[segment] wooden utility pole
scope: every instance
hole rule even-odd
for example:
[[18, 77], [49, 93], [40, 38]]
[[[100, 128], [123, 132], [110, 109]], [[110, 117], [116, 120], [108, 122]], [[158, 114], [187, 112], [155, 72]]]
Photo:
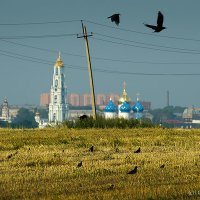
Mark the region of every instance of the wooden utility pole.
[[84, 27], [82, 20], [81, 22], [82, 24], [83, 36], [77, 36], [77, 38], [84, 38], [85, 43], [86, 53], [88, 65], [88, 69], [90, 84], [90, 89], [92, 101], [92, 109], [93, 119], [96, 120], [96, 110], [95, 95], [94, 88], [93, 77], [92, 73], [91, 62], [89, 48], [88, 37], [91, 36], [92, 36], [92, 34], [88, 35], [87, 34], [87, 30], [85, 25]]

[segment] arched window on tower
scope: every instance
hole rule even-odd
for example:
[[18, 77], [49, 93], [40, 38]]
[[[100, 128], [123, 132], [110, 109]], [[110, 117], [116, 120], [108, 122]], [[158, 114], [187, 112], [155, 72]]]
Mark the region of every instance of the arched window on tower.
[[57, 95], [55, 95], [54, 98], [54, 103], [57, 103]]
[[55, 83], [55, 87], [59, 86], [58, 85], [58, 80], [56, 78]]
[[56, 119], [56, 114], [54, 112], [53, 116], [53, 120], [55, 123]]

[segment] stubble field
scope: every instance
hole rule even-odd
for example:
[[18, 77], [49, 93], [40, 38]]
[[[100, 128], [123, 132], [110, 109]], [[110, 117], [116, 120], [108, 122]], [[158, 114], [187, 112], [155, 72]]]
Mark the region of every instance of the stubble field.
[[[83, 199], [87, 200], [100, 199], [107, 200], [111, 199], [115, 200], [160, 199], [200, 199], [200, 130], [185, 130], [153, 128], [145, 129], [82, 129], [78, 130], [63, 128], [52, 128], [48, 129], [0, 129], [0, 199], [70, 199], [68, 200]], [[138, 167], [137, 173], [133, 174], [126, 174], [136, 166]], [[92, 152], [88, 149], [93, 145], [95, 150]], [[77, 168], [77, 164], [82, 160], [82, 166]], [[141, 153], [133, 153], [140, 147]]]

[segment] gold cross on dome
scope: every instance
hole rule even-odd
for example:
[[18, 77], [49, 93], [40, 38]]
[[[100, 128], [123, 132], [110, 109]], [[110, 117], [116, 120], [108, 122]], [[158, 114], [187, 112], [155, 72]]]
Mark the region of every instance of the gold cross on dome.
[[124, 80], [123, 85], [123, 89], [126, 90], [126, 82]]
[[139, 100], [140, 93], [136, 93], [137, 101]]

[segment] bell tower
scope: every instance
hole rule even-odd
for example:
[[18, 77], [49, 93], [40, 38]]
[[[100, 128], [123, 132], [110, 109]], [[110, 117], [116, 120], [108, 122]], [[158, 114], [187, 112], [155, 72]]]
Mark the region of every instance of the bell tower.
[[54, 66], [53, 80], [52, 83], [50, 93], [49, 115], [49, 122], [55, 122], [53, 123], [61, 122], [68, 118], [68, 108], [66, 100], [66, 96], [67, 90], [65, 86], [65, 85], [64, 64], [61, 58], [60, 52], [59, 51], [59, 55]]
[[5, 98], [2, 106], [2, 117], [6, 122], [9, 118], [9, 110], [7, 98]]

